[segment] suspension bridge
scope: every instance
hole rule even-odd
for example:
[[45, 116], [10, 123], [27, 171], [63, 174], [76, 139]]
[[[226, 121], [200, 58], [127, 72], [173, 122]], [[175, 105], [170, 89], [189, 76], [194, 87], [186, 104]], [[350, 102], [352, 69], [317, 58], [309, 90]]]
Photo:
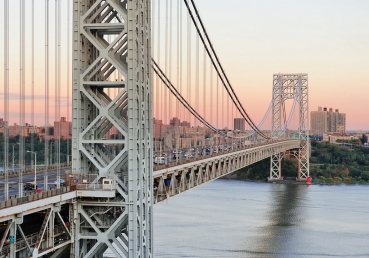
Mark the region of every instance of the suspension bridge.
[[[269, 107], [260, 123], [256, 124], [251, 118], [225, 71], [211, 41], [194, 0], [173, 1], [103, 0], [4, 1], [4, 22], [3, 119], [2, 123], [4, 163], [2, 197], [0, 201], [0, 257], [102, 257], [108, 248], [116, 257], [153, 257], [153, 205], [157, 203], [264, 159], [271, 159], [269, 181], [282, 180], [281, 161], [288, 150], [298, 159], [297, 179], [303, 181], [309, 177], [308, 74], [271, 74], [271, 99]], [[36, 120], [43, 124], [40, 138], [44, 147], [41, 153], [36, 151], [35, 136], [30, 143], [26, 143], [27, 133], [36, 133]], [[10, 145], [11, 121], [19, 121], [19, 142]], [[298, 130], [292, 133], [289, 128], [295, 110], [298, 117]], [[66, 150], [62, 150], [63, 130], [68, 130]], [[18, 168], [14, 168], [14, 145], [18, 148]], [[62, 115], [73, 122], [64, 129], [61, 119]], [[31, 169], [26, 168], [25, 160], [29, 154], [32, 158]], [[62, 163], [63, 151], [66, 151], [67, 163]], [[286, 106], [287, 100], [292, 103], [288, 114]], [[14, 111], [17, 103], [19, 113], [15, 119]], [[37, 159], [42, 160], [44, 167], [38, 167]], [[25, 183], [29, 183], [32, 191], [25, 188]], [[270, 130], [261, 129], [270, 124]], [[54, 115], [54, 127], [50, 126]], [[30, 119], [30, 125], [26, 125], [26, 119]], [[52, 141], [55, 149], [49, 148]], [[69, 171], [64, 169], [71, 163]]]

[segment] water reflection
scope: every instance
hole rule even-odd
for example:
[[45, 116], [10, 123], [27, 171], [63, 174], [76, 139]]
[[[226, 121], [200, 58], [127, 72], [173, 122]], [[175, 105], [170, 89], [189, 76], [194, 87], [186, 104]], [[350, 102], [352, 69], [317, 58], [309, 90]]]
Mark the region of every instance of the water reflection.
[[299, 249], [298, 242], [294, 241], [297, 236], [296, 234], [299, 230], [299, 228], [305, 221], [307, 210], [304, 203], [308, 201], [306, 196], [307, 188], [305, 185], [272, 184], [269, 198], [270, 202], [269, 208], [265, 217], [265, 226], [260, 227], [247, 250], [253, 250], [254, 257], [286, 257], [287, 253], [292, 256], [291, 250], [296, 250], [297, 254]]

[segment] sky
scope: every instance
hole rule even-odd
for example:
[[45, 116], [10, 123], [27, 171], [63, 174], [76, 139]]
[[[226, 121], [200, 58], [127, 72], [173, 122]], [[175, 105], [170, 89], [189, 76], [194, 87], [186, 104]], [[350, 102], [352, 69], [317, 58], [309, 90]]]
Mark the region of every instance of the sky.
[[213, 44], [228, 75], [237, 93], [242, 99], [243, 104], [255, 120], [259, 121], [267, 108], [272, 95], [272, 77], [274, 73], [308, 73], [309, 83], [309, 111], [317, 110], [318, 106], [336, 109], [346, 114], [347, 130], [369, 129], [369, 1], [363, 0], [311, 0], [307, 1], [289, 0], [260, 0], [256, 1], [234, 0], [230, 1], [202, 0], [196, 2]]
[[[309, 73], [309, 111], [317, 110], [319, 106], [336, 109], [346, 114], [347, 130], [369, 129], [369, 44], [369, 0], [311, 0], [307, 1], [289, 0], [260, 0], [256, 1], [236, 0], [223, 1], [217, 0], [198, 0], [196, 3], [214, 47], [231, 82], [242, 103], [255, 123], [261, 120], [269, 104], [272, 94], [272, 76], [276, 73]], [[44, 53], [44, 1], [35, 0], [37, 6], [36, 11], [36, 65], [35, 92], [37, 101], [35, 116], [36, 124], [42, 124], [44, 109], [43, 100], [45, 76], [43, 71]], [[10, 55], [11, 59], [10, 80], [11, 97], [16, 96], [19, 88], [19, 43], [14, 39], [11, 43]], [[62, 35], [63, 40], [61, 49], [62, 65], [62, 107], [67, 107], [66, 71], [67, 63], [66, 36], [66, 25], [62, 24]], [[29, 46], [31, 37], [29, 33], [30, 23], [30, 1], [26, 1], [26, 28], [27, 26], [26, 43], [27, 67], [26, 71], [27, 93], [30, 94], [30, 55]], [[16, 39], [19, 33], [19, 22], [16, 14], [19, 13], [18, 1], [10, 1], [11, 22], [13, 27], [10, 36]], [[18, 122], [19, 104], [16, 100], [11, 100], [11, 122]], [[0, 72], [0, 118], [3, 111], [3, 68]], [[51, 42], [55, 37], [54, 33], [53, 12], [50, 16]], [[4, 47], [2, 37], [0, 37], [0, 61], [3, 65]], [[50, 59], [54, 59], [55, 45], [50, 42]], [[66, 20], [66, 1], [62, 2], [62, 17]], [[54, 67], [53, 63], [50, 69], [51, 84], [53, 84]], [[0, 14], [3, 18], [4, 1], [0, 2]], [[0, 35], [4, 34], [4, 26], [0, 26]], [[50, 93], [52, 99], [55, 93], [53, 89]], [[51, 9], [56, 1], [50, 1]], [[29, 100], [25, 111], [29, 112]]]

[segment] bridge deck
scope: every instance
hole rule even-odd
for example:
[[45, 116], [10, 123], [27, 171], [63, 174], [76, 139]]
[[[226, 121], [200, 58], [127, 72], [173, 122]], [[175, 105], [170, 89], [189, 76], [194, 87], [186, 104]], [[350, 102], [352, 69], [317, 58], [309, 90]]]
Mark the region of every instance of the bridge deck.
[[[267, 158], [276, 153], [299, 147], [299, 140], [295, 139], [275, 142], [241, 149], [193, 158], [183, 161], [170, 163], [166, 165], [156, 166], [153, 174], [154, 180], [154, 203], [160, 202], [178, 194], [202, 184], [218, 178], [261, 160]], [[57, 189], [6, 201], [0, 202], [0, 222], [8, 220], [12, 217], [19, 213], [28, 214], [36, 212], [56, 203], [64, 203], [73, 198], [85, 196], [93, 196], [93, 192], [90, 187], [85, 189], [81, 189], [76, 186], [70, 186]], [[105, 197], [114, 197], [114, 189], [111, 191], [102, 191]]]

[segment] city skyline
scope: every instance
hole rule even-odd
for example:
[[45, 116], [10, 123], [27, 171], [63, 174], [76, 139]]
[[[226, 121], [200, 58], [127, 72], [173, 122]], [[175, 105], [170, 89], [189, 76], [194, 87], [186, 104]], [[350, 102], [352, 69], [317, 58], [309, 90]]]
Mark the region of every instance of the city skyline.
[[[321, 4], [321, 1], [297, 2], [289, 0], [283, 0], [276, 2], [266, 0], [257, 2], [235, 1], [231, 4], [220, 1], [203, 0], [196, 3], [213, 44], [236, 92], [241, 98], [242, 103], [256, 124], [260, 121], [268, 107], [272, 91], [272, 75], [279, 72], [286, 73], [302, 72], [309, 74], [309, 106], [312, 111], [318, 106], [337, 107], [347, 113], [347, 130], [369, 130], [369, 116], [366, 111], [369, 106], [366, 97], [369, 93], [369, 40], [369, 31], [365, 29], [369, 22], [369, 18], [365, 12], [369, 7], [369, 3], [365, 1], [350, 2], [329, 0]], [[12, 44], [10, 51], [11, 61], [10, 105], [10, 123], [19, 123], [19, 103], [15, 100], [19, 90], [18, 44]], [[40, 70], [35, 79], [35, 124], [45, 124], [43, 92], [44, 92], [44, 74]], [[26, 117], [30, 123], [29, 109], [30, 105], [30, 69], [27, 62], [26, 73]], [[42, 35], [36, 39], [36, 43], [43, 44], [43, 8], [36, 9], [36, 24]], [[67, 116], [66, 74], [62, 73], [62, 116]], [[50, 122], [56, 115], [53, 108], [54, 92], [50, 91]], [[43, 70], [44, 49], [35, 57]], [[62, 65], [66, 68], [66, 45], [62, 43]], [[65, 24], [62, 24], [62, 39], [66, 39]], [[3, 57], [3, 41], [0, 41], [1, 57]], [[0, 98], [3, 102], [3, 87], [0, 88]], [[18, 37], [17, 30], [11, 32], [11, 36]], [[16, 4], [12, 4], [11, 11], [16, 12]], [[3, 69], [0, 73], [1, 84], [3, 82]], [[0, 113], [3, 117], [3, 105], [0, 105]], [[54, 70], [52, 66], [49, 75], [53, 76]], [[30, 39], [27, 33], [26, 40], [28, 45]], [[13, 23], [17, 23], [14, 17], [10, 17]], [[0, 27], [0, 33], [3, 33], [4, 27]], [[0, 13], [5, 9], [1, 4]], [[218, 19], [225, 15], [227, 19]], [[31, 17], [25, 17], [28, 22]], [[52, 22], [49, 27], [54, 28]], [[54, 85], [51, 79], [50, 86]], [[29, 7], [29, 1], [25, 5]], [[50, 3], [51, 9], [54, 3]], [[28, 50], [26, 56], [30, 55]], [[51, 60], [55, 57], [51, 55]]]

